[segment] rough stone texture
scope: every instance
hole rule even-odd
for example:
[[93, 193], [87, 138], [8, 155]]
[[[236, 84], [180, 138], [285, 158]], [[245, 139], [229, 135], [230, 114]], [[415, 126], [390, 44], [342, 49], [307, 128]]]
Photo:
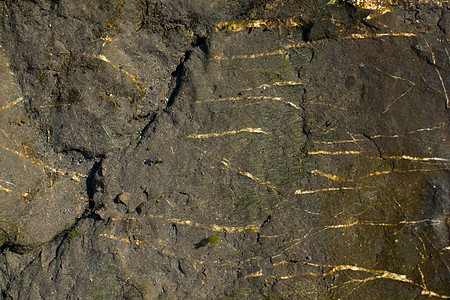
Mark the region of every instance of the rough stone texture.
[[50, 1], [0, 0], [1, 27], [0, 76], [0, 286], [2, 299], [416, 299], [450, 298], [449, 245], [449, 113], [450, 59], [448, 46], [450, 6], [446, 1], [225, 1], [54, 0]]

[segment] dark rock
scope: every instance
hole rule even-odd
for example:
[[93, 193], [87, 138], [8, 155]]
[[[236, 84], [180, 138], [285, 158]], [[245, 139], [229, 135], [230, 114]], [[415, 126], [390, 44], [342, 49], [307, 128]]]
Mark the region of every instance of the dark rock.
[[448, 246], [449, 228], [449, 112], [448, 4], [437, 1], [398, 1], [391, 7], [392, 1], [164, 1], [94, 1], [6, 0], [1, 2], [0, 101], [0, 283], [1, 299], [208, 299], [212, 298], [281, 299], [449, 298]]

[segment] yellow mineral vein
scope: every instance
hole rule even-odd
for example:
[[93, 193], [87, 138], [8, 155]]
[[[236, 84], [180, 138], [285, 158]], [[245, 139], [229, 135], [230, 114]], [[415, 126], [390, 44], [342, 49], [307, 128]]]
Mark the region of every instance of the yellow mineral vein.
[[[416, 283], [410, 279], [408, 279], [406, 275], [391, 272], [383, 270], [371, 269], [369, 269], [352, 265], [335, 265], [337, 266], [329, 265], [326, 265], [321, 267], [326, 267], [333, 268], [328, 272], [323, 274], [322, 276], [327, 276], [332, 275], [337, 272], [340, 271], [344, 271], [349, 270], [359, 272], [363, 272], [380, 275], [379, 276], [379, 278], [383, 278], [409, 283], [416, 285]], [[308, 265], [318, 266], [322, 266], [321, 265], [309, 263], [305, 263]]]
[[394, 101], [387, 105], [386, 109], [382, 112], [383, 114], [387, 112], [393, 104], [394, 104], [400, 99], [410, 92], [414, 86], [411, 86], [408, 90], [396, 98]]
[[120, 241], [126, 243], [130, 243], [129, 239], [127, 238], [121, 238], [113, 235], [109, 235], [104, 233], [100, 233], [102, 234], [99, 234], [99, 236], [104, 237], [118, 241]]
[[[448, 124], [449, 123], [443, 122], [439, 125], [434, 127], [426, 128], [422, 128], [410, 131], [404, 134], [386, 135], [380, 135], [380, 134], [369, 137], [372, 139], [385, 138], [397, 138], [420, 132], [427, 131], [432, 131], [447, 128]], [[362, 138], [358, 139], [347, 140], [327, 141], [314, 141], [314, 143], [319, 144], [331, 144], [329, 145], [338, 144], [349, 143], [353, 143], [356, 141], [360, 142], [363, 141], [367, 141], [367, 138]]]
[[94, 57], [101, 60], [106, 62], [112, 66], [115, 69], [120, 72], [122, 72], [128, 76], [135, 82], [137, 81], [136, 76], [133, 75], [126, 71], [122, 69], [121, 69], [115, 65], [107, 58], [104, 55], [100, 54], [96, 56], [94, 56]]
[[357, 140], [352, 133], [348, 132], [348, 133], [354, 142], [354, 143], [360, 151], [363, 151], [364, 150], [363, 147], [360, 146]]
[[427, 287], [425, 282], [425, 278], [423, 273], [420, 267], [421, 266], [418, 266], [418, 270], [421, 276], [423, 286], [426, 291], [427, 289]]
[[438, 219], [423, 219], [425, 220], [420, 220], [406, 221], [406, 220], [398, 222], [401, 224], [411, 225], [412, 224], [428, 223], [437, 224], [444, 222]]
[[351, 223], [346, 224], [342, 224], [330, 225], [324, 227], [325, 230], [332, 229], [346, 228], [355, 226], [359, 225], [363, 226], [388, 227], [393, 227], [398, 226], [404, 222], [394, 223], [385, 223], [377, 222], [363, 221], [361, 222], [357, 220]]
[[[389, 33], [357, 33], [342, 37], [338, 37], [338, 40], [365, 39], [370, 39], [388, 37], [415, 37], [416, 35], [415, 33], [407, 32], [391, 32]], [[327, 39], [323, 39], [325, 40], [321, 40], [310, 42], [302, 42], [289, 45], [286, 46], [286, 48], [299, 48], [309, 44], [319, 44], [330, 41]]]
[[23, 101], [23, 97], [20, 97], [18, 98], [14, 101], [2, 107], [0, 107], [0, 111], [7, 109]]
[[[379, 10], [383, 11], [387, 9], [389, 9], [384, 5], [392, 4], [391, 1], [381, 0], [350, 0], [350, 1], [354, 6], [365, 9], [372, 10]], [[335, 4], [336, 0], [332, 0], [327, 4]]]
[[443, 161], [445, 162], [450, 161], [449, 159], [436, 157], [416, 157], [405, 155], [401, 155], [403, 156], [393, 156], [383, 157], [386, 159], [395, 159], [402, 160], [419, 161]]
[[361, 34], [353, 34], [348, 37], [351, 39], [364, 39], [373, 38], [392, 37], [414, 37], [417, 35], [416, 34], [408, 32], [400, 32], [398, 33], [379, 33], [373, 34], [369, 33]]
[[[199, 270], [195, 267], [195, 263], [202, 264], [202, 265], [207, 264], [218, 264], [224, 262], [228, 262], [218, 266], [226, 266], [233, 263], [232, 261], [221, 260], [209, 261], [204, 261], [193, 258], [185, 253], [183, 247], [181, 247], [182, 251], [181, 252], [179, 248], [177, 252], [167, 250], [168, 246], [162, 240], [156, 239], [147, 242], [142, 240], [137, 239], [133, 236], [132, 242], [129, 238], [122, 238], [111, 234], [101, 233], [99, 236], [111, 239], [117, 241], [129, 244], [134, 244], [137, 246], [144, 246], [149, 247], [155, 251], [171, 256], [181, 258], [187, 259], [193, 261], [194, 267], [197, 271]], [[251, 258], [243, 261], [251, 260]]]
[[323, 265], [307, 262], [303, 264], [318, 267], [327, 267], [332, 269], [328, 273], [318, 274], [313, 273], [309, 275], [320, 276], [328, 276], [332, 275], [337, 272], [350, 270], [351, 271], [368, 273], [376, 275], [365, 279], [352, 279], [351, 281], [365, 282], [370, 280], [381, 279], [388, 279], [396, 281], [408, 283], [418, 287], [422, 288], [421, 294], [424, 295], [433, 296], [445, 299], [450, 299], [450, 296], [444, 295], [439, 294], [428, 290], [425, 284], [422, 285], [417, 283], [410, 279], [405, 275], [392, 272], [384, 270], [370, 269], [362, 267], [351, 265]]
[[415, 232], [414, 233], [414, 234], [421, 242], [423, 250], [423, 252], [417, 247], [415, 247], [420, 256], [421, 256], [423, 262], [424, 261], [426, 260], [426, 256], [423, 254], [427, 252], [425, 243], [424, 242], [422, 238]]
[[133, 222], [137, 221], [136, 220], [136, 218], [134, 217], [127, 218], [115, 217], [110, 217], [110, 220], [115, 221]]
[[[285, 49], [300, 48], [309, 45], [319, 44], [323, 44], [331, 41], [335, 41], [335, 39], [326, 39], [322, 40], [308, 42], [302, 42], [285, 45], [284, 49], [280, 49], [267, 52], [249, 54], [235, 55], [227, 57], [225, 56], [213, 56], [212, 59], [220, 61], [228, 60], [243, 59], [254, 59], [268, 56], [281, 55], [287, 54]], [[340, 40], [363, 39], [370, 39], [388, 37], [413, 37], [417, 35], [409, 32], [393, 32], [391, 33], [378, 33], [374, 34], [370, 33], [354, 34], [338, 38]]]
[[431, 291], [424, 289], [421, 293], [422, 295], [426, 295], [432, 297], [437, 297], [443, 299], [450, 299], [450, 296], [444, 295], [439, 294], [432, 291]]
[[346, 140], [330, 141], [313, 141], [313, 143], [318, 144], [325, 144], [332, 145], [339, 144], [350, 143], [354, 143], [356, 141], [361, 142], [359, 141], [363, 141], [366, 139], [357, 139], [353, 140], [354, 139], [350, 140]]
[[[376, 276], [367, 277], [363, 279], [355, 279], [353, 278], [348, 281], [345, 282], [341, 285], [347, 285], [353, 283], [358, 283], [359, 285], [357, 287], [353, 288], [353, 291], [361, 287], [368, 282], [371, 281], [379, 279], [383, 279], [384, 278], [380, 275], [376, 275]], [[336, 285], [332, 287], [330, 288], [333, 289], [339, 288], [339, 285]], [[310, 273], [309, 275], [316, 276], [322, 276], [319, 274], [314, 275], [314, 273]]]
[[275, 82], [271, 84], [263, 84], [259, 86], [255, 87], [240, 89], [242, 91], [247, 91], [264, 88], [270, 88], [274, 86], [295, 86], [304, 84], [302, 82], [292, 81], [281, 81], [279, 82]]
[[447, 128], [448, 124], [449, 123], [443, 122], [438, 126], [427, 128], [422, 128], [411, 131], [406, 134], [410, 134], [415, 133], [417, 132], [428, 131], [433, 131], [438, 129]]
[[359, 224], [359, 222], [357, 221], [354, 222], [349, 224], [345, 224], [329, 225], [324, 227], [324, 229], [332, 229], [345, 228], [352, 227]]
[[444, 95], [446, 99], [446, 108], [449, 109], [450, 107], [450, 101], [443, 79], [439, 70], [436, 66], [435, 69], [439, 78], [441, 82], [442, 87], [444, 92]]
[[279, 234], [270, 236], [266, 235], [260, 235], [261, 238], [278, 238], [284, 236], [286, 236], [286, 233], [282, 233], [284, 234]]
[[281, 265], [285, 265], [289, 263], [286, 261], [281, 261], [277, 263], [275, 263], [271, 266], [275, 267]]
[[320, 176], [328, 178], [334, 181], [345, 182], [353, 182], [359, 180], [365, 179], [369, 177], [385, 175], [393, 173], [403, 173], [424, 172], [435, 172], [444, 170], [442, 169], [419, 169], [403, 170], [397, 169], [380, 171], [376, 171], [368, 174], [364, 176], [353, 179], [347, 179], [333, 174], [329, 174], [316, 169], [311, 171], [311, 174], [316, 174]]
[[259, 96], [246, 96], [244, 97], [228, 97], [224, 98], [212, 99], [199, 100], [194, 102], [195, 104], [199, 104], [213, 102], [232, 101], [251, 100], [270, 100], [281, 101], [282, 99], [281, 97], [277, 97]]
[[215, 29], [216, 32], [221, 31], [234, 32], [238, 32], [250, 29], [259, 28], [263, 26], [273, 27], [282, 23], [286, 25], [286, 27], [298, 27], [303, 24], [295, 22], [295, 18], [277, 19], [260, 19], [246, 20], [242, 20], [223, 22], [216, 24]]
[[422, 285], [421, 286], [423, 289], [421, 293], [421, 295], [426, 295], [432, 297], [432, 296], [445, 299], [450, 299], [450, 296], [442, 295], [439, 294], [428, 290], [428, 288], [426, 284], [424, 275], [420, 267], [418, 267], [419, 272], [421, 276], [422, 281]]
[[14, 186], [12, 182], [7, 180], [0, 179], [0, 181], [1, 181], [9, 185]]
[[234, 55], [229, 57], [213, 56], [212, 59], [220, 61], [225, 60], [245, 59], [254, 59], [268, 56], [281, 55], [286, 54], [286, 51], [282, 49], [278, 49], [273, 51], [260, 53], [250, 54]]
[[249, 274], [245, 276], [244, 275], [244, 279], [255, 277], [261, 277], [263, 275], [263, 271], [261, 270], [258, 271], [254, 273], [250, 274]]
[[240, 174], [249, 178], [258, 183], [263, 185], [267, 185], [270, 189], [275, 190], [275, 187], [273, 186], [269, 183], [262, 180], [248, 172], [239, 171], [239, 175]]
[[233, 135], [245, 132], [252, 133], [261, 133], [266, 135], [270, 134], [260, 129], [262, 128], [243, 128], [243, 129], [227, 131], [215, 133], [197, 134], [191, 134], [186, 137], [188, 138], [192, 138], [196, 139], [207, 138], [220, 137], [224, 136]]
[[270, 100], [281, 102], [286, 104], [298, 110], [302, 110], [302, 108], [301, 107], [297, 105], [292, 102], [283, 100], [282, 99], [281, 97], [274, 97], [271, 99]]
[[379, 10], [379, 12], [371, 14], [364, 18], [364, 20], [369, 20], [373, 18], [378, 17], [392, 11], [392, 9], [390, 8], [385, 8], [381, 10]]
[[[399, 160], [420, 161], [440, 161], [445, 162], [450, 161], [450, 159], [435, 157], [415, 157], [407, 155], [402, 155], [400, 156], [384, 156], [383, 159], [395, 159]], [[307, 153], [310, 155], [359, 155], [363, 153], [360, 151], [325, 151], [319, 150], [321, 151], [312, 151]], [[379, 157], [369, 157], [367, 158], [374, 159], [382, 159]], [[354, 139], [350, 141], [354, 142]]]
[[439, 78], [441, 82], [446, 100], [446, 108], [448, 109], [450, 108], [450, 104], [449, 99], [445, 85], [440, 72], [436, 64], [435, 54], [434, 53], [431, 46], [429, 44], [427, 40], [423, 36], [423, 39], [425, 42], [430, 51], [432, 58], [432, 62], [435, 67], [435, 69]]
[[372, 66], [373, 68], [382, 73], [386, 74], [391, 77], [397, 80], [401, 80], [406, 81], [412, 85], [413, 86], [415, 86], [415, 83], [412, 81], [406, 78], [401, 77], [397, 75], [394, 75], [390, 73], [388, 73], [382, 70], [376, 66]]
[[85, 175], [80, 173], [67, 171], [61, 169], [57, 169], [45, 164], [45, 163], [35, 157], [30, 155], [26, 153], [24, 154], [17, 151], [9, 148], [2, 145], [0, 145], [0, 149], [1, 148], [9, 152], [13, 153], [22, 158], [25, 158], [30, 159], [31, 163], [38, 165], [45, 169], [49, 170], [55, 173], [57, 173], [61, 175], [66, 176], [76, 181], [80, 181], [80, 177], [84, 178], [88, 177]]
[[9, 189], [2, 186], [0, 186], [0, 191], [3, 191], [8, 193], [12, 193], [25, 197], [27, 197], [29, 194], [25, 192], [26, 193], [21, 193], [15, 192]]
[[262, 185], [264, 185], [268, 187], [276, 194], [277, 194], [277, 190], [275, 186], [274, 186], [269, 182], [267, 182], [255, 176], [248, 172], [244, 171], [243, 171], [238, 168], [231, 167], [228, 161], [229, 160], [223, 159], [220, 162], [224, 165], [229, 169], [241, 175], [245, 176], [258, 183]]
[[274, 101], [280, 101], [284, 103], [289, 105], [298, 110], [302, 110], [302, 108], [301, 107], [297, 105], [292, 102], [289, 101], [279, 100], [274, 99]]
[[2, 186], [0, 186], [0, 190], [8, 193], [13, 193], [13, 191], [9, 189]]
[[282, 280], [291, 279], [296, 277], [298, 275], [294, 274], [290, 274], [292, 275], [282, 276], [279, 278]]
[[103, 48], [106, 44], [108, 42], [112, 43], [113, 42], [118, 40], [119, 39], [115, 38], [114, 39], [109, 36], [105, 36], [107, 37], [101, 37], [100, 39], [104, 41], [104, 43], [102, 45]]
[[[298, 110], [301, 110], [302, 108], [292, 102], [283, 100], [283, 98], [281, 97], [258, 96], [257, 96], [247, 96], [243, 97], [232, 97], [213, 99], [199, 100], [193, 103], [195, 104], [199, 104], [213, 102], [232, 101], [253, 100], [269, 100], [281, 102], [291, 106]], [[257, 104], [255, 103], [250, 103], [253, 104]]]
[[305, 209], [304, 211], [307, 213], [315, 215], [319, 215], [320, 217], [321, 214], [316, 212], [312, 212], [308, 210]]
[[433, 220], [425, 219], [427, 220], [411, 221], [406, 221], [408, 220], [401, 221], [397, 223], [388, 223], [369, 221], [361, 221], [357, 220], [351, 223], [330, 225], [323, 227], [323, 230], [336, 229], [347, 228], [357, 226], [364, 226], [385, 227], [394, 227], [404, 225], [408, 225], [424, 223], [431, 223], [435, 224], [438, 223], [442, 223], [442, 221], [440, 220]]
[[217, 232], [223, 232], [232, 233], [248, 231], [259, 232], [259, 228], [254, 225], [249, 225], [242, 227], [238, 227], [218, 225], [215, 224], [209, 225], [198, 223], [188, 220], [184, 220], [177, 218], [167, 218], [166, 216], [162, 215], [147, 215], [149, 218], [162, 219], [166, 221], [182, 225], [194, 227], [207, 229], [210, 230]]
[[18, 142], [11, 138], [9, 136], [6, 132], [6, 131], [0, 128], [0, 130], [4, 136], [14, 144], [20, 148], [21, 146]]
[[[4, 130], [0, 128], [1, 133], [13, 144], [17, 147], [22, 149], [24, 153], [24, 154], [15, 150], [9, 148], [2, 145], [0, 145], [0, 147], [9, 152], [13, 153], [18, 156], [25, 160], [26, 158], [30, 159], [32, 163], [36, 164], [41, 165], [44, 163], [36, 157], [28, 154], [27, 149], [29, 148], [27, 145], [23, 144], [22, 145], [8, 135]], [[23, 166], [25, 171], [26, 166], [25, 164]]]
[[328, 178], [334, 181], [344, 181], [346, 182], [353, 181], [355, 180], [350, 180], [344, 179], [336, 175], [330, 174], [325, 173], [319, 170], [316, 169], [311, 171], [311, 174], [317, 174], [324, 177]]
[[133, 83], [133, 84], [136, 88], [137, 89], [141, 91], [143, 90], [139, 85], [137, 79], [138, 78], [125, 70], [118, 67], [108, 59], [105, 55], [101, 54], [97, 55], [91, 55], [87, 53], [82, 53], [82, 55], [88, 57], [98, 59], [103, 61], [109, 64], [116, 70], [119, 72], [123, 73], [132, 79]]
[[12, 153], [22, 158], [27, 158], [31, 160], [33, 164], [34, 163], [40, 165], [41, 165], [41, 162], [34, 158], [34, 157], [27, 155], [2, 145], [0, 145], [0, 148], [4, 149], [4, 150]]
[[374, 188], [377, 186], [363, 186], [359, 187], [335, 187], [327, 188], [312, 190], [302, 190], [300, 189], [296, 190], [294, 194], [297, 195], [301, 195], [312, 194], [322, 192], [330, 192], [348, 190], [357, 190], [365, 188]]
[[307, 153], [309, 154], [307, 155], [358, 155], [362, 154], [361, 151], [312, 151]]
[[244, 171], [243, 172], [240, 168], [234, 167], [232, 167], [227, 159], [223, 158], [219, 157], [221, 156], [212, 155], [203, 149], [199, 147], [196, 147], [198, 150], [207, 155], [213, 158], [213, 160], [222, 164], [230, 170], [239, 174], [243, 176], [245, 176], [260, 184], [264, 185], [271, 189], [275, 194], [278, 194], [277, 189], [277, 188], [270, 183], [263, 180], [255, 176], [248, 172]]
[[368, 174], [358, 179], [364, 179], [369, 177], [376, 176], [384, 175], [392, 173], [393, 171], [386, 170], [384, 171], [376, 171]]

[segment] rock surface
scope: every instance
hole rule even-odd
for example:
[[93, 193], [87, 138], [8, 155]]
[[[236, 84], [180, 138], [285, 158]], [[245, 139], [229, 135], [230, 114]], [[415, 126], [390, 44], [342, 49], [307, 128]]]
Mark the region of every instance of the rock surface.
[[450, 103], [449, 3], [437, 1], [350, 1], [285, 0], [257, 1], [80, 0], [1, 0], [0, 82], [0, 286], [2, 299], [408, 299], [449, 298], [450, 131], [448, 127]]

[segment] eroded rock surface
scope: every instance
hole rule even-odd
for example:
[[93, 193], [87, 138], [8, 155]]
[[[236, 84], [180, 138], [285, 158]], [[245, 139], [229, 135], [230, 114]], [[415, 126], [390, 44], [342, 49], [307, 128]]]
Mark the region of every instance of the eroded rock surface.
[[433, 1], [169, 1], [4, 1], [0, 3], [2, 28], [0, 123], [0, 243], [1, 247], [0, 284], [3, 299], [234, 299], [418, 299], [450, 297], [449, 246], [449, 94], [448, 3]]

